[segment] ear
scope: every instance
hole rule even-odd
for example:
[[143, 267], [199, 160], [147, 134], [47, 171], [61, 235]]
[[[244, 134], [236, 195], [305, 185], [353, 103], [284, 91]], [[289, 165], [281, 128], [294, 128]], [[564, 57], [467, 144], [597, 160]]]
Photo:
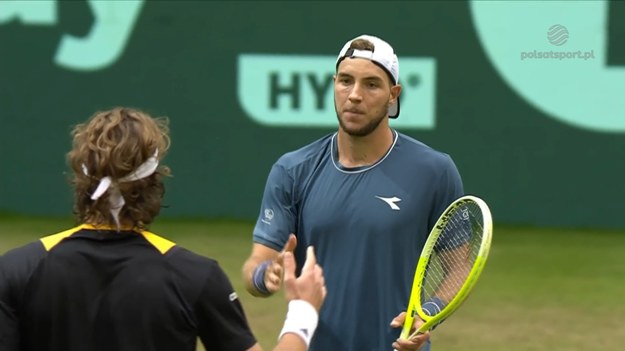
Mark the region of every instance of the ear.
[[397, 100], [400, 95], [402, 89], [401, 85], [398, 84], [391, 87], [390, 95], [390, 99], [389, 103], [392, 104], [394, 104]]

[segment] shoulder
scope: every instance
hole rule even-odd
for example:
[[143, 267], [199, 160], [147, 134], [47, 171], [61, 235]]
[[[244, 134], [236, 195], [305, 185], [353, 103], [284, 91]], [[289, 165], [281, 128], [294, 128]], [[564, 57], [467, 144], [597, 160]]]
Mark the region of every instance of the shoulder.
[[298, 149], [285, 153], [276, 161], [275, 165], [287, 169], [292, 169], [306, 163], [316, 159], [326, 151], [330, 146], [334, 132], [314, 141]]
[[220, 281], [225, 273], [216, 260], [212, 258], [204, 256], [184, 247], [179, 246], [177, 245], [167, 252], [165, 256], [169, 265], [176, 273], [177, 277], [187, 281], [192, 284], [198, 284], [202, 285], [204, 282], [216, 279]]
[[46, 251], [40, 240], [35, 241], [8, 251], [4, 255], [0, 256], [3, 264], [2, 267], [13, 265], [20, 265], [26, 262], [34, 260], [39, 260], [45, 255]]
[[203, 269], [219, 267], [216, 260], [206, 256], [204, 256], [182, 246], [177, 245], [169, 251], [168, 251], [166, 255], [170, 260], [174, 260], [179, 263], [184, 265], [188, 265], [190, 268], [195, 267], [200, 267]]
[[142, 231], [141, 234], [147, 242], [163, 255], [168, 265], [181, 274], [193, 280], [199, 279], [212, 272], [220, 270], [217, 261], [209, 257], [204, 256], [177, 244], [161, 235], [154, 232], [146, 231]]
[[430, 166], [436, 168], [441, 168], [446, 169], [451, 168], [455, 168], [454, 162], [449, 154], [435, 149], [424, 143], [410, 136], [398, 132], [398, 138], [396, 148], [399, 152], [400, 156], [410, 163], [416, 163], [420, 166]]
[[268, 177], [267, 184], [272, 184], [280, 188], [285, 189], [290, 188], [290, 184], [296, 183], [308, 177], [321, 164], [326, 160], [330, 158], [330, 154], [329, 150], [331, 146], [333, 134], [329, 134], [317, 140], [298, 149], [283, 154], [273, 165]]
[[234, 291], [231, 281], [224, 270], [215, 259], [203, 256], [183, 247], [177, 246], [167, 254], [167, 255], [176, 277], [181, 288], [191, 296], [191, 301], [201, 302], [202, 296], [207, 297], [211, 300], [215, 297], [220, 298], [227, 297]]
[[422, 155], [428, 156], [435, 160], [442, 160], [450, 157], [448, 154], [442, 151], [435, 149], [427, 144], [412, 137], [402, 133], [398, 133], [398, 137], [397, 146], [404, 148], [412, 152], [416, 152]]
[[17, 280], [23, 280], [28, 278], [46, 255], [47, 252], [44, 247], [41, 241], [35, 241], [23, 246], [10, 250], [0, 257], [0, 271], [1, 275], [0, 279], [5, 279], [10, 282], [14, 282]]

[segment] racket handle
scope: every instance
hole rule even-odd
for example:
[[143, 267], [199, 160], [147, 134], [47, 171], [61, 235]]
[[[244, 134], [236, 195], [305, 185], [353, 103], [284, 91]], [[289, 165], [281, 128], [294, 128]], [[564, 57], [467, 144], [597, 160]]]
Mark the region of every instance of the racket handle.
[[411, 313], [410, 310], [406, 315], [400, 336], [401, 339], [406, 339], [409, 337], [412, 326], [414, 322], [414, 316], [411, 315], [414, 313], [414, 309]]
[[413, 332], [413, 333], [408, 336], [408, 339], [415, 337], [418, 335], [422, 334], [425, 332], [419, 329], [418, 329]]

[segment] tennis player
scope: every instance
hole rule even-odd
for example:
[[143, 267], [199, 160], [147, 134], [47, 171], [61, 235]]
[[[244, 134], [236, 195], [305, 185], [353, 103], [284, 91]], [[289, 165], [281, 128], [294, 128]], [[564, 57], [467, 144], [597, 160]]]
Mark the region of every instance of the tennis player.
[[416, 263], [426, 239], [438, 217], [452, 201], [464, 193], [461, 178], [451, 157], [391, 128], [388, 118], [397, 118], [400, 111], [399, 63], [392, 46], [378, 37], [363, 35], [346, 42], [338, 54], [334, 79], [334, 99], [338, 122], [338, 131], [280, 157], [271, 169], [265, 187], [258, 219], [254, 228], [251, 254], [244, 264], [243, 273], [247, 290], [255, 296], [269, 296], [281, 288], [282, 252], [293, 250], [300, 261], [306, 252], [301, 248], [313, 244], [321, 266], [326, 268], [325, 281], [330, 292], [319, 317], [319, 326], [311, 344], [312, 351], [342, 350], [350, 351], [398, 349], [403, 350], [430, 349], [427, 333], [414, 340], [398, 340], [401, 325], [394, 318], [407, 307]]
[[[169, 168], [160, 164], [169, 147], [168, 124], [165, 118], [153, 118], [141, 111], [127, 108], [115, 108], [109, 111], [99, 112], [73, 130], [73, 147], [66, 157], [73, 172], [74, 210], [80, 225], [13, 250], [0, 257], [0, 351], [195, 351], [198, 336], [206, 350], [261, 350], [250, 328], [240, 302], [229, 280], [216, 261], [199, 255], [147, 230], [159, 213], [165, 189], [162, 179], [170, 173]], [[288, 253], [284, 258], [286, 298], [290, 301], [286, 320], [275, 350], [306, 350], [317, 323], [318, 313], [326, 294], [322, 270], [316, 263], [313, 249], [309, 247], [301, 275], [296, 280], [294, 256]]]

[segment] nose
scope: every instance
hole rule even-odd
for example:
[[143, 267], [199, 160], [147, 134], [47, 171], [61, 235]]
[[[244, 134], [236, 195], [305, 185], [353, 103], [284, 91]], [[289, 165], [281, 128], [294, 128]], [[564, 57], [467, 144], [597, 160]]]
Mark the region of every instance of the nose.
[[362, 99], [361, 89], [362, 89], [361, 85], [359, 83], [355, 83], [352, 87], [352, 88], [348, 96], [348, 99], [351, 101], [361, 101]]

